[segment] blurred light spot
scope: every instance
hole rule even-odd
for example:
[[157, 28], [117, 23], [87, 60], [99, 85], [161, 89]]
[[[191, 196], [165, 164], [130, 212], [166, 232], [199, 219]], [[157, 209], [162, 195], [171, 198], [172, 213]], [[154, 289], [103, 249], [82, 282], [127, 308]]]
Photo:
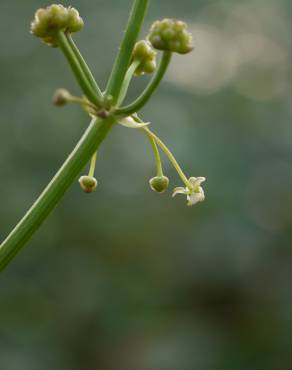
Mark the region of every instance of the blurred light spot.
[[170, 81], [174, 82], [186, 88], [199, 91], [204, 94], [210, 94], [215, 92], [226, 86], [233, 78], [236, 72], [237, 62], [237, 55], [228, 36], [216, 28], [198, 24], [190, 27], [191, 31], [195, 37], [194, 43], [195, 45], [195, 51], [183, 57], [179, 56], [175, 58], [174, 62], [171, 67], [169, 77]]
[[249, 97], [261, 100], [267, 100], [282, 96], [287, 94], [289, 90], [289, 60], [287, 51], [280, 45], [265, 37], [260, 35], [250, 34], [242, 34], [237, 37], [237, 42], [240, 64], [237, 77], [235, 81], [235, 85], [239, 92]]
[[286, 96], [290, 91], [289, 79], [291, 72], [291, 58], [289, 54], [289, 24], [284, 9], [278, 4], [260, 1], [247, 1], [243, 4], [236, 4], [221, 1], [205, 6], [196, 18], [200, 22], [189, 26], [194, 36], [195, 51], [187, 56], [175, 58], [169, 76], [170, 81], [196, 92], [203, 94], [212, 94], [222, 89], [232, 82], [236, 90], [243, 95], [258, 100], [269, 100]]

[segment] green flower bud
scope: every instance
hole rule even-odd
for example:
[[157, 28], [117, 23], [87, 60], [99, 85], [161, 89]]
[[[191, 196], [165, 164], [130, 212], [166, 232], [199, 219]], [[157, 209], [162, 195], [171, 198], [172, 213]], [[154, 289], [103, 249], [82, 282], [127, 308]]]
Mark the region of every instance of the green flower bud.
[[54, 5], [49, 6], [46, 8], [41, 8], [36, 11], [34, 19], [31, 24], [31, 33], [37, 37], [41, 38], [43, 42], [51, 46], [56, 47], [58, 46], [56, 39], [56, 34], [59, 30], [70, 33], [80, 31], [83, 27], [84, 23], [78, 12], [75, 8], [70, 7], [66, 8], [62, 5], [52, 4]]
[[55, 93], [53, 97], [53, 104], [57, 106], [64, 106], [70, 100], [71, 94], [65, 89], [58, 89]]
[[150, 179], [149, 183], [152, 190], [157, 192], [160, 193], [165, 192], [163, 191], [167, 190], [169, 184], [169, 180], [168, 177], [164, 176], [157, 176], [151, 179]]
[[165, 19], [163, 20], [154, 22], [150, 30], [149, 34], [147, 38], [155, 49], [174, 52], [181, 54], [185, 54], [193, 50], [192, 41], [192, 35], [188, 32], [186, 23], [180, 21], [169, 19]]
[[87, 193], [91, 193], [96, 189], [97, 185], [98, 184], [96, 179], [94, 177], [88, 176], [81, 176], [79, 179], [79, 183], [81, 187], [82, 190]]
[[137, 42], [134, 48], [132, 56], [132, 62], [135, 61], [140, 61], [140, 63], [135, 72], [135, 75], [138, 76], [145, 74], [150, 74], [154, 72], [156, 68], [156, 53], [151, 46], [149, 42], [145, 40], [140, 40], [142, 41]]

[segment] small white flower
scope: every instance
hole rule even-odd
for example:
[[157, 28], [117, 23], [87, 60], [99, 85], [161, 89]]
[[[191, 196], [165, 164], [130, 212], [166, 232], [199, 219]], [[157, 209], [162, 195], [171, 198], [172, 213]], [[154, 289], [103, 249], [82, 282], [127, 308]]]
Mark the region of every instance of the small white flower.
[[128, 128], [134, 128], [138, 129], [141, 128], [150, 124], [150, 122], [138, 122], [131, 117], [131, 116], [124, 118], [119, 120], [119, 124]]
[[204, 201], [205, 197], [204, 191], [202, 187], [200, 185], [207, 179], [204, 177], [191, 177], [189, 180], [191, 186], [189, 187], [177, 187], [174, 189], [172, 197], [176, 196], [178, 194], [182, 194], [187, 196], [187, 204], [188, 206], [192, 206], [199, 202], [200, 202]]

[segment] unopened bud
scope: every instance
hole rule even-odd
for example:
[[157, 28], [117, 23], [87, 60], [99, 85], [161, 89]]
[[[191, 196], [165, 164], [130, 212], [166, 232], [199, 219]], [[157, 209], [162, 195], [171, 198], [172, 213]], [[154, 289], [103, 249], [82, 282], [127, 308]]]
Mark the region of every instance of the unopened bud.
[[154, 72], [156, 68], [156, 53], [151, 46], [150, 42], [149, 42], [145, 40], [140, 40], [142, 41], [137, 42], [134, 48], [132, 56], [132, 61], [140, 61], [140, 63], [135, 72], [135, 75], [138, 76], [145, 74], [150, 74]]
[[169, 184], [169, 180], [168, 177], [164, 176], [157, 176], [151, 179], [150, 179], [149, 183], [152, 190], [157, 192], [160, 193], [161, 193], [167, 190]]
[[91, 193], [96, 189], [97, 185], [98, 184], [96, 179], [94, 177], [88, 176], [81, 176], [79, 179], [79, 183], [81, 187], [82, 190], [87, 193]]
[[59, 106], [63, 106], [66, 104], [67, 104], [70, 99], [71, 95], [66, 89], [58, 89], [55, 93], [52, 100], [54, 105]]
[[169, 51], [184, 54], [188, 53], [193, 50], [192, 41], [192, 35], [188, 32], [187, 28], [187, 24], [181, 21], [169, 19], [165, 19], [163, 20], [154, 22], [150, 30], [149, 34], [147, 38], [149, 40], [153, 47], [159, 50]]
[[45, 8], [41, 8], [36, 11], [34, 19], [31, 24], [31, 33], [37, 37], [41, 38], [43, 42], [44, 42], [50, 46], [57, 47], [58, 45], [56, 38], [56, 34], [58, 31], [62, 31], [70, 33], [79, 31], [84, 27], [84, 23], [78, 12], [75, 8], [69, 7], [67, 8], [62, 5], [53, 4]]

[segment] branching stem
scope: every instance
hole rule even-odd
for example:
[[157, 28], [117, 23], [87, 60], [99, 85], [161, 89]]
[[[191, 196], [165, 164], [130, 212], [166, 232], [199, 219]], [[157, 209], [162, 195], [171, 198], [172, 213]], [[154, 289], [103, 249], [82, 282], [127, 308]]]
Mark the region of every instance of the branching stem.
[[171, 152], [158, 136], [157, 136], [147, 127], [140, 128], [153, 138], [157, 144], [163, 151], [170, 161], [176, 170], [181, 179], [186, 186], [186, 187], [190, 188], [192, 187], [189, 181], [175, 158]]
[[106, 95], [110, 95], [113, 96], [113, 104], [115, 105], [117, 102], [127, 69], [128, 69], [132, 53], [134, 47], [141, 29], [146, 12], [149, 4], [149, 0], [135, 0], [131, 11], [126, 30], [116, 59], [108, 82], [106, 90]]
[[132, 103], [127, 106], [117, 109], [117, 114], [123, 114], [128, 116], [134, 113], [139, 111], [149, 100], [157, 88], [159, 84], [164, 76], [168, 66], [171, 60], [172, 53], [168, 51], [164, 51], [158, 68], [154, 76], [142, 94]]
[[66, 191], [74, 181], [86, 164], [105, 138], [115, 121], [112, 116], [104, 120], [100, 120], [95, 117], [86, 131], [73, 151], [37, 200], [0, 246], [0, 271], [3, 270], [10, 261], [19, 251], [41, 225], [58, 203]]
[[59, 31], [57, 36], [58, 40], [58, 44], [63, 52], [80, 86], [84, 93], [91, 102], [98, 106], [100, 106], [102, 102], [100, 100], [97, 94], [94, 90], [91, 85], [88, 81], [83, 71], [82, 70], [78, 60], [70, 45], [66, 36], [62, 31]]
[[85, 76], [87, 80], [95, 91], [98, 97], [99, 101], [103, 102], [103, 95], [100, 89], [87, 64], [79, 50], [77, 46], [72, 38], [71, 34], [67, 34], [66, 36], [68, 40], [70, 46], [74, 53]]

